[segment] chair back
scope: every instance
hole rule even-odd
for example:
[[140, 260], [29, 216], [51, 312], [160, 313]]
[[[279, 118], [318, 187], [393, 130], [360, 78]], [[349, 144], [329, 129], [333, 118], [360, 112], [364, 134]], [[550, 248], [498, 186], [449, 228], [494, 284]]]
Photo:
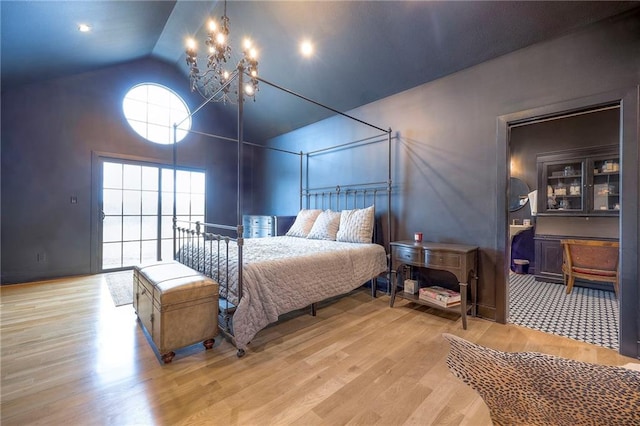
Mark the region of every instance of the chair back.
[[591, 240], [582, 240], [569, 239], [560, 241], [565, 248], [565, 261], [573, 268], [585, 268], [593, 270], [610, 271], [615, 271], [618, 269], [619, 251], [619, 242]]
[[563, 262], [562, 269], [564, 282], [567, 287], [566, 293], [570, 294], [574, 285], [576, 278], [597, 281], [612, 282], [616, 296], [617, 297], [619, 290], [619, 242], [592, 240], [579, 240], [567, 239], [561, 241], [563, 248]]

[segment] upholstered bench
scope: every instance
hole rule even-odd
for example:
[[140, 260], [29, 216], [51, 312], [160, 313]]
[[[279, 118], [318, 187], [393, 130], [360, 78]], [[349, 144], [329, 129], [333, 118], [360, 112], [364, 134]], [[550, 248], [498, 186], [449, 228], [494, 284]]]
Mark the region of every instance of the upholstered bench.
[[213, 347], [214, 339], [218, 332], [218, 283], [186, 266], [174, 261], [135, 266], [134, 271], [133, 293], [134, 293], [133, 305], [140, 322], [152, 339], [164, 363], [170, 363], [175, 355], [174, 350], [202, 341], [207, 350]]

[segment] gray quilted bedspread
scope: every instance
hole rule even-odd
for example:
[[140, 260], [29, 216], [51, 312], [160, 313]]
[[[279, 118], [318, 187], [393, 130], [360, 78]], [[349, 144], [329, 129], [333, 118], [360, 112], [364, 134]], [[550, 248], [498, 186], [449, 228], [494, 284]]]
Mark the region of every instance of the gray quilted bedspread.
[[276, 321], [280, 315], [353, 290], [386, 270], [387, 266], [385, 248], [376, 244], [347, 243], [282, 236], [281, 237], [246, 239], [243, 248], [243, 296], [238, 304], [237, 287], [237, 247], [232, 241], [229, 245], [229, 278], [227, 283], [225, 246], [219, 259], [217, 255], [217, 242], [213, 242], [215, 248], [211, 251], [207, 243], [199, 251], [185, 246], [180, 252], [186, 257], [182, 261], [187, 264], [204, 266], [204, 273], [220, 282], [220, 296], [226, 298], [237, 307], [233, 320], [234, 333], [237, 347], [244, 349], [257, 333], [269, 324]]

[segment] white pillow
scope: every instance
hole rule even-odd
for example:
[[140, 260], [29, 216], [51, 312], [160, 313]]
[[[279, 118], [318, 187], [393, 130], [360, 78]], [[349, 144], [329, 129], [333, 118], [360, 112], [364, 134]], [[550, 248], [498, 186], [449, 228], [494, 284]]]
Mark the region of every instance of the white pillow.
[[338, 231], [340, 223], [341, 213], [330, 210], [324, 210], [317, 218], [312, 228], [307, 237], [307, 238], [312, 239], [330, 240], [335, 241], [336, 239], [336, 235]]
[[347, 210], [342, 210], [339, 228], [336, 237], [336, 241], [362, 243], [372, 243], [374, 220], [375, 215], [374, 206], [363, 209]]
[[319, 209], [302, 209], [298, 214], [294, 223], [286, 234], [286, 236], [300, 237], [305, 238], [309, 233], [316, 219], [320, 214], [323, 211]]

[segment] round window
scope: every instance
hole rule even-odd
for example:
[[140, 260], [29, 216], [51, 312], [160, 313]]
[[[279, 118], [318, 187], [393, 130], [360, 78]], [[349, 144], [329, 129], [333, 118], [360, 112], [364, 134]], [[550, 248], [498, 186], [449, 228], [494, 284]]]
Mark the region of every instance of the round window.
[[176, 131], [176, 142], [180, 142], [186, 135], [191, 127], [191, 118], [187, 105], [176, 93], [164, 86], [151, 83], [144, 83], [135, 86], [129, 90], [123, 101], [123, 111], [128, 122], [139, 135], [152, 142], [162, 144], [173, 144], [173, 132], [174, 124], [178, 124]]

